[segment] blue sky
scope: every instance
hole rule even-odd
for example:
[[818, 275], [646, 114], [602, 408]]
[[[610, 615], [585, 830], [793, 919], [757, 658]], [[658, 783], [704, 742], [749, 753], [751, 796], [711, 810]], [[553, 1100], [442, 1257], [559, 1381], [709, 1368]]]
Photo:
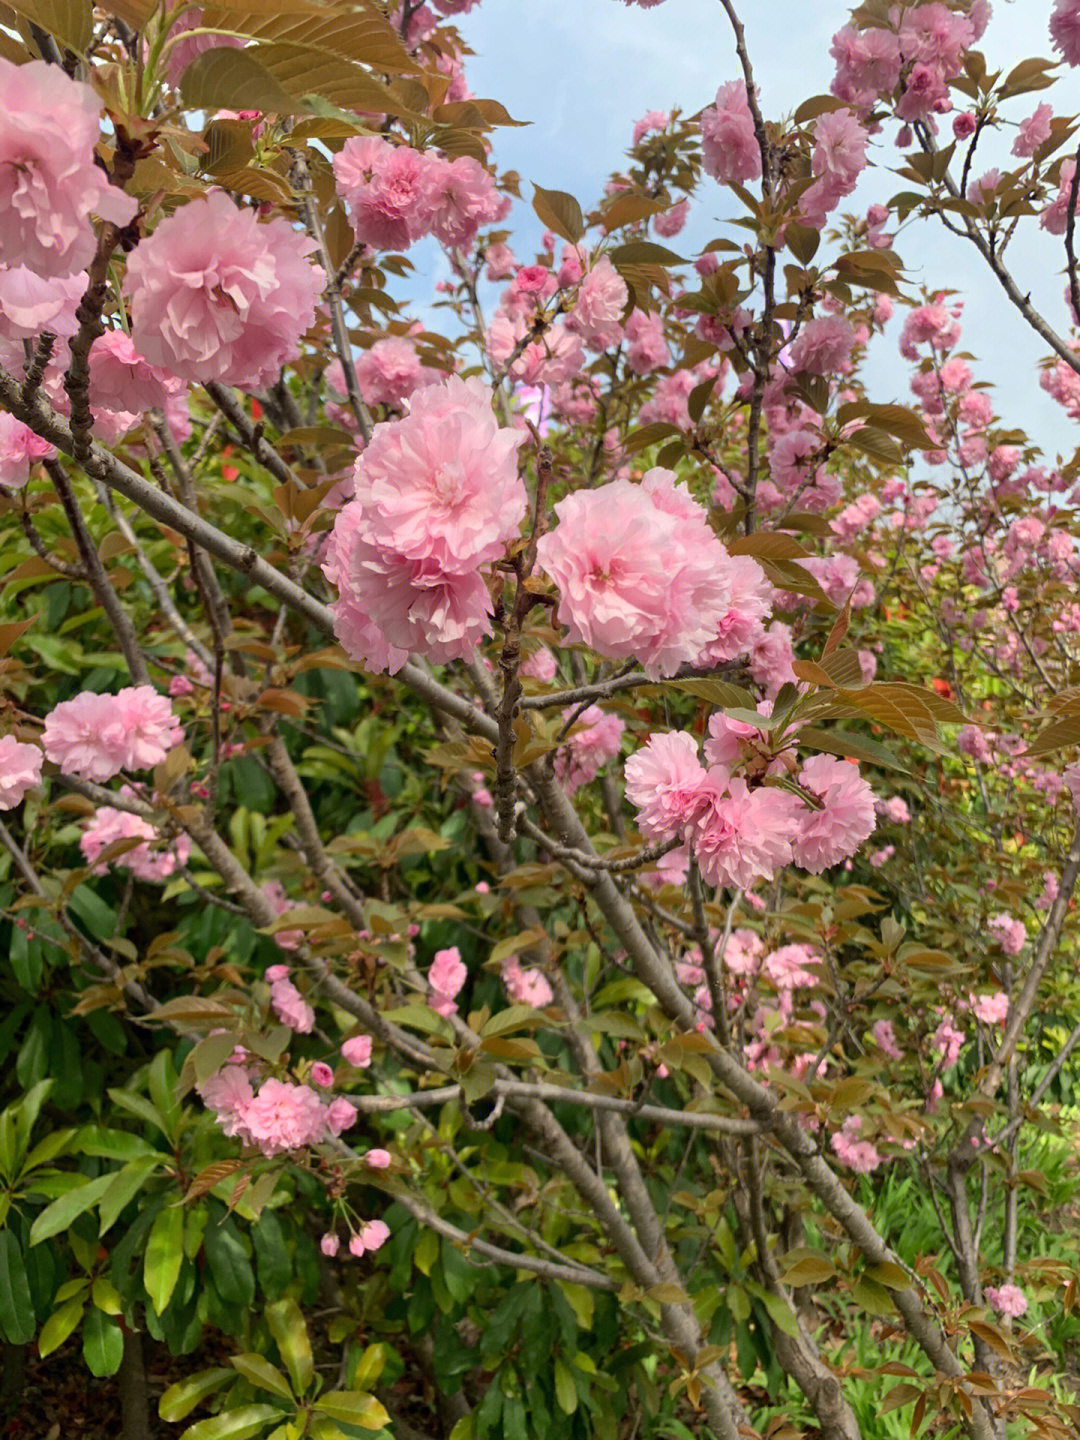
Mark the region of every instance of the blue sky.
[[[729, 28], [718, 0], [670, 0], [647, 11], [614, 0], [486, 0], [458, 24], [475, 53], [466, 70], [475, 94], [498, 99], [529, 128], [498, 130], [494, 139], [499, 167], [518, 169], [524, 181], [572, 191], [585, 203], [595, 201], [609, 172], [620, 165], [635, 120], [646, 111], [679, 105], [689, 114], [711, 101], [719, 84], [739, 75]], [[964, 345], [979, 358], [979, 375], [1000, 387], [998, 406], [1006, 423], [1024, 426], [1049, 455], [1070, 454], [1079, 439], [1074, 426], [1039, 387], [1036, 365], [1045, 348], [995, 287], [974, 250], [927, 221], [906, 230], [897, 244], [912, 280], [955, 288], [965, 297]], [[828, 52], [831, 35], [846, 22], [850, 6], [840, 0], [744, 0], [741, 7], [764, 110], [768, 116], [783, 116], [809, 95], [827, 91], [833, 68]], [[992, 68], [1010, 67], [1025, 56], [1052, 54], [1047, 27], [1052, 0], [995, 0], [995, 14], [982, 45]], [[1054, 323], [1064, 325], [1062, 242], [1050, 240], [1029, 223], [1010, 251], [1014, 274]], [[675, 244], [687, 255], [720, 231], [719, 221], [733, 209], [719, 188], [703, 191], [691, 224]], [[907, 375], [895, 352], [896, 321], [872, 360], [869, 375], [877, 398], [906, 398]], [[880, 172], [862, 186], [847, 208], [859, 209], [902, 188], [896, 178]], [[526, 204], [513, 216], [519, 257], [527, 258], [540, 233]], [[1052, 93], [1057, 111], [1080, 111], [1080, 77], [1072, 70]], [[1011, 103], [1009, 118], [1024, 119], [1044, 96], [1032, 94]], [[887, 165], [898, 162], [891, 129], [874, 155]], [[1009, 138], [996, 151], [987, 145], [985, 165], [1008, 162]]]

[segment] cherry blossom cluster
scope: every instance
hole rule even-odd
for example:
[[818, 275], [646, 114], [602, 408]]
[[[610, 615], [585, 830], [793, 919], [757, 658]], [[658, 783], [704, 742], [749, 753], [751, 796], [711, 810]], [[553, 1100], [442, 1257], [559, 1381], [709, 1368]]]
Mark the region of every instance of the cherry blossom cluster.
[[647, 839], [662, 842], [680, 838], [690, 846], [704, 879], [712, 885], [746, 890], [791, 863], [818, 874], [849, 856], [871, 835], [876, 823], [873, 791], [852, 763], [817, 754], [804, 761], [798, 772], [799, 795], [769, 783], [750, 785], [721, 764], [702, 765], [694, 738], [682, 731], [655, 735], [626, 762], [627, 796], [638, 810], [638, 825]]
[[334, 157], [333, 165], [339, 193], [347, 204], [358, 240], [376, 250], [403, 251], [430, 233], [448, 248], [470, 246], [480, 227], [504, 217], [507, 209], [488, 171], [472, 157], [462, 155], [452, 161], [374, 136], [351, 137]]
[[337, 515], [322, 569], [339, 592], [334, 609], [338, 638], [350, 655], [371, 670], [396, 672], [414, 649], [439, 663], [471, 657], [481, 639], [490, 632], [492, 605], [480, 568], [503, 557], [508, 542], [517, 537], [528, 501], [517, 468], [517, 451], [525, 436], [496, 424], [488, 389], [480, 381], [452, 378], [414, 394], [407, 417], [379, 425], [354, 467], [354, 497]]

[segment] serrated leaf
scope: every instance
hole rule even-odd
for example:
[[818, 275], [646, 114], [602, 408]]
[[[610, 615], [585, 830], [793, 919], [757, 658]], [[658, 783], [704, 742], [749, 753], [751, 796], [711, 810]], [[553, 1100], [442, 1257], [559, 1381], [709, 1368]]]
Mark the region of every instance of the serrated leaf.
[[220, 46], [200, 54], [187, 66], [181, 79], [180, 92], [184, 103], [191, 108], [212, 111], [223, 109], [251, 109], [274, 115], [288, 115], [302, 112], [302, 104], [293, 98], [251, 50]]
[[575, 246], [585, 233], [585, 223], [580, 206], [574, 197], [564, 192], [546, 189], [534, 184], [533, 209], [545, 227]]
[[838, 756], [853, 758], [866, 763], [884, 766], [906, 774], [910, 773], [894, 754], [884, 746], [874, 741], [845, 732], [820, 730], [814, 727], [801, 727], [798, 732], [798, 745]]
[[803, 1256], [780, 1274], [780, 1280], [792, 1289], [815, 1283], [822, 1283], [832, 1278], [837, 1274], [836, 1267], [823, 1256]]
[[901, 1290], [912, 1288], [914, 1282], [907, 1273], [900, 1265], [890, 1262], [881, 1262], [867, 1267], [865, 1274], [869, 1278], [890, 1289]]
[[61, 47], [84, 55], [93, 35], [93, 15], [90, 0], [9, 0], [12, 9], [27, 20], [45, 30], [59, 42]]

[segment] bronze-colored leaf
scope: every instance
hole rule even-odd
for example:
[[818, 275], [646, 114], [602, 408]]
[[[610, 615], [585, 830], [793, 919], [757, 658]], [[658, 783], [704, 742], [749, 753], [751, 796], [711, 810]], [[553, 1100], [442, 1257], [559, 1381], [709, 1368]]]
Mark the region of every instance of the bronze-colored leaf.
[[585, 232], [584, 220], [580, 206], [574, 197], [564, 192], [546, 189], [534, 184], [533, 207], [535, 212], [546, 227], [571, 244], [577, 244]]

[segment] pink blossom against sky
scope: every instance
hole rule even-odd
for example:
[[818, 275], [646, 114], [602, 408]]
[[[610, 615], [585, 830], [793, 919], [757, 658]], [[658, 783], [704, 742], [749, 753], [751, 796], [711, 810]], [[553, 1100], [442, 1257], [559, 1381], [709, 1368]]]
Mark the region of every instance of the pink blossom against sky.
[[[478, 96], [498, 96], [516, 119], [532, 122], [527, 128], [498, 130], [494, 139], [499, 167], [518, 169], [524, 181], [572, 191], [582, 202], [593, 202], [643, 115], [679, 104], [688, 115], [713, 102], [719, 85], [740, 77], [729, 28], [717, 0], [669, 0], [648, 9], [604, 0], [569, 7], [564, 0], [535, 0], [526, 7], [513, 0], [487, 0], [455, 21], [474, 53], [465, 71], [471, 88]], [[1017, 413], [1046, 449], [1072, 452], [1071, 422], [1039, 387], [1035, 365], [1045, 349], [1018, 316], [1002, 324], [1002, 299], [986, 281], [980, 257], [942, 229], [920, 254], [907, 253], [902, 236], [897, 245], [913, 280], [957, 288], [966, 295], [965, 346], [980, 357], [980, 376], [1007, 388]], [[845, 0], [823, 0], [811, 6], [792, 0], [758, 0], [740, 7], [766, 116], [786, 116], [808, 95], [827, 93], [835, 65], [828, 52], [832, 36], [848, 21], [851, 7]], [[982, 43], [991, 70], [1036, 53], [1056, 59], [1048, 29], [1054, 0], [1023, 0], [1022, 4], [999, 3]], [[1010, 249], [1013, 267], [1040, 306], [1064, 323], [1060, 281], [1063, 251], [1034, 225], [1022, 227]], [[867, 383], [907, 403], [908, 375], [896, 356], [893, 334], [871, 346]], [[688, 224], [671, 247], [691, 257], [717, 232], [716, 219], [732, 212], [717, 189], [715, 205], [692, 204]], [[864, 176], [854, 194], [840, 202], [839, 212], [860, 211], [895, 192], [890, 175]], [[1008, 127], [999, 135], [980, 138], [978, 173], [991, 166], [1014, 167], [1010, 151], [1017, 132]], [[538, 243], [541, 229], [526, 201], [514, 207], [515, 250], [525, 260]], [[1007, 116], [1017, 122], [1028, 118], [1042, 96], [1020, 96]], [[895, 162], [890, 123], [886, 157], [876, 140], [867, 148], [871, 160]], [[431, 281], [447, 277], [432, 250], [422, 262]]]

